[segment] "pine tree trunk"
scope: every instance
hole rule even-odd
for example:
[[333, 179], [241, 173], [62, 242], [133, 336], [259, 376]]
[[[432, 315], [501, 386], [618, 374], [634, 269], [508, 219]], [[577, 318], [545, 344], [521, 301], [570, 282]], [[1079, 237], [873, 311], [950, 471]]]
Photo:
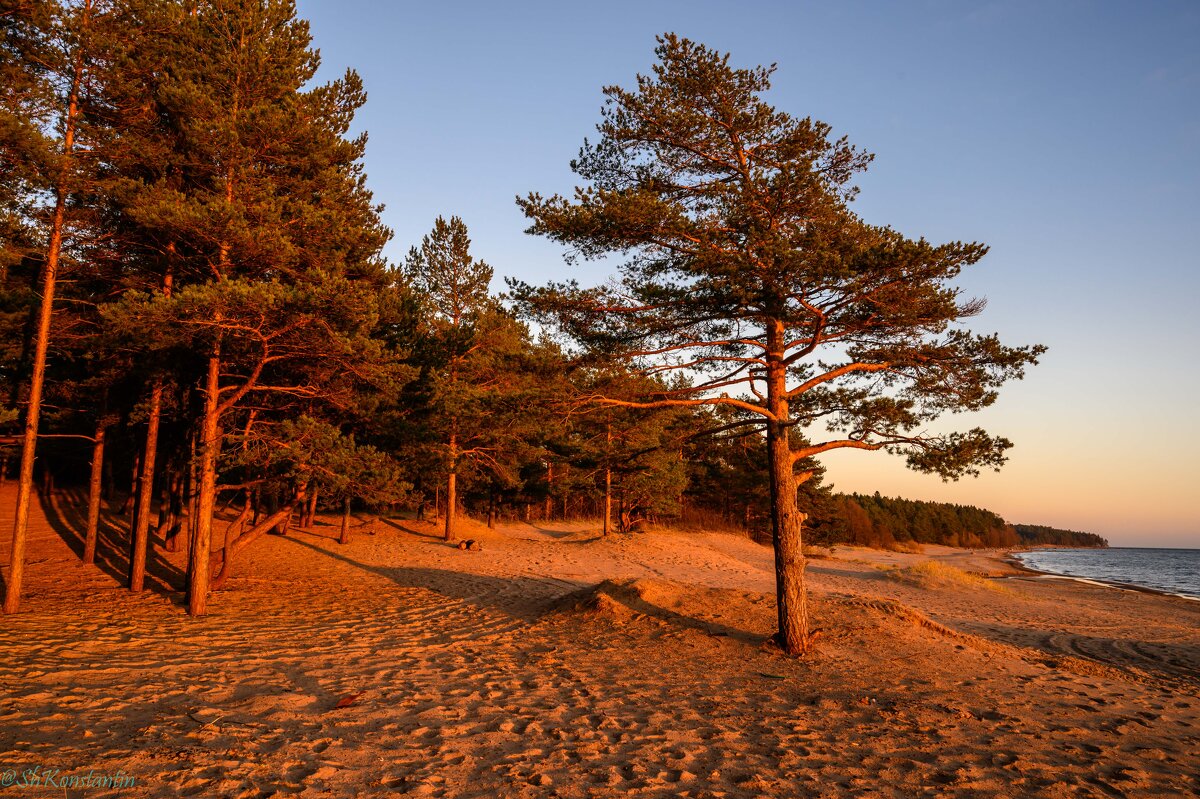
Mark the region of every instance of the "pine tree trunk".
[[219, 563], [221, 567], [217, 577], [223, 581], [228, 577], [235, 557], [257, 539], [275, 529], [281, 520], [292, 515], [297, 507], [302, 507], [306, 494], [306, 483], [301, 483], [297, 487], [291, 500], [238, 536], [230, 545], [218, 552], [209, 554], [207, 569], [209, 573], [215, 572]]
[[339, 538], [339, 544], [348, 544], [350, 540], [351, 498], [346, 498], [343, 502], [343, 513], [341, 523]]
[[155, 382], [151, 390], [149, 412], [144, 451], [142, 459], [141, 476], [133, 536], [130, 564], [129, 587], [132, 592], [139, 592], [143, 589], [149, 536], [149, 532], [159, 428], [164, 387], [160, 377]]
[[775, 557], [778, 613], [778, 642], [786, 653], [796, 655], [805, 653], [809, 647], [809, 624], [805, 580], [805, 562], [802, 546], [802, 525], [804, 517], [797, 509], [797, 487], [790, 445], [789, 407], [786, 392], [786, 366], [783, 361], [784, 331], [782, 323], [773, 320], [768, 327], [767, 371], [768, 409], [775, 418], [768, 422], [769, 475], [772, 512], [772, 538]]
[[315, 523], [319, 490], [319, 485], [313, 487], [312, 493], [307, 504], [307, 507], [302, 526], [310, 529]]
[[451, 471], [448, 476], [447, 481], [447, 497], [444, 536], [445, 541], [453, 541], [455, 533], [454, 528], [457, 496], [456, 491], [456, 480], [457, 476], [455, 472]]
[[487, 525], [489, 529], [495, 529], [496, 523], [496, 500], [494, 486], [489, 489], [489, 499]]
[[[221, 551], [221, 568], [211, 581], [210, 591], [218, 591], [223, 588], [229, 575], [232, 557], [233, 543], [243, 532], [244, 524], [250, 513], [252, 505], [250, 490], [246, 489], [243, 508], [237, 517], [227, 525], [224, 537], [224, 544]], [[236, 528], [237, 534], [233, 533]]]
[[547, 495], [545, 501], [545, 508], [544, 513], [546, 521], [551, 521], [553, 506], [553, 499], [552, 494], [554, 471], [552, 463], [549, 463], [547, 473]]
[[199, 434], [199, 429], [194, 427], [189, 433], [189, 454], [186, 475], [186, 487], [184, 495], [184, 508], [185, 518], [181, 528], [186, 534], [184, 538], [187, 548], [187, 565], [186, 570], [189, 587], [192, 579], [192, 566], [196, 535], [196, 525], [198, 490], [198, 475], [199, 461], [197, 445]]
[[457, 438], [456, 433], [452, 432], [449, 439], [450, 470], [447, 480], [447, 502], [444, 532], [444, 541], [453, 541], [455, 536], [454, 525], [456, 513], [457, 493]]
[[[144, 455], [142, 463], [142, 478], [131, 553], [129, 587], [132, 592], [139, 592], [143, 588], [149, 538], [149, 532], [158, 443], [164, 388], [162, 376], [155, 378], [151, 391]], [[168, 247], [161, 291], [166, 298], [172, 295], [175, 245], [171, 243]]]
[[[289, 513], [289, 514], [280, 519], [275, 531], [278, 536], [287, 536], [291, 527], [293, 519], [293, 514]], [[278, 500], [276, 504], [278, 505]]]
[[97, 424], [95, 433], [89, 485], [88, 505], [83, 560], [84, 565], [94, 563], [97, 545], [99, 520], [101, 505], [101, 496], [106, 430], [105, 420], [101, 419]]
[[160, 483], [158, 495], [158, 511], [157, 518], [154, 524], [154, 537], [161, 538], [166, 528], [170, 514], [171, 487], [172, 472], [169, 463], [164, 470], [164, 478]]
[[612, 477], [611, 468], [605, 468], [605, 487], [603, 529], [602, 534], [607, 537], [611, 531], [612, 501]]
[[216, 496], [217, 458], [220, 446], [219, 425], [219, 385], [221, 358], [218, 346], [209, 359], [205, 387], [205, 403], [200, 435], [199, 491], [196, 504], [195, 539], [190, 555], [191, 568], [188, 597], [188, 613], [193, 616], [202, 616], [206, 614], [208, 593], [210, 588], [209, 561]]
[[[3, 613], [16, 613], [19, 608], [23, 578], [27, 529], [34, 482], [34, 465], [55, 291], [65, 227], [65, 214], [69, 192], [61, 177], [55, 189], [55, 203], [46, 258], [41, 277], [41, 301], [38, 312], [31, 384], [25, 420], [9, 569], [6, 582]], [[83, 47], [77, 44], [64, 124], [63, 153], [63, 175], [70, 169], [79, 107], [78, 97], [83, 75]], [[93, 0], [86, 0], [83, 9], [83, 24], [86, 29]]]
[[[135, 506], [140, 478], [140, 464], [141, 452], [134, 451], [132, 470], [130, 476], [130, 488], [118, 511], [122, 515], [133, 513]], [[132, 530], [134, 520], [130, 518], [130, 530]]]
[[168, 472], [167, 505], [167, 511], [157, 532], [164, 542], [164, 548], [170, 552], [178, 552], [183, 515], [182, 511], [185, 499], [185, 473], [178, 463], [174, 463]]

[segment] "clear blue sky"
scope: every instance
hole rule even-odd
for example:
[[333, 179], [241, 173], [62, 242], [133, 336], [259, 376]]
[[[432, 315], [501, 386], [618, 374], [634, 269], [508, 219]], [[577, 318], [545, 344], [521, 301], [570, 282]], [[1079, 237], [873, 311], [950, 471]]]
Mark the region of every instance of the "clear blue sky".
[[[576, 184], [567, 164], [597, 122], [603, 84], [627, 84], [653, 64], [654, 35], [670, 30], [730, 53], [736, 65], [778, 64], [771, 100], [784, 111], [825, 121], [876, 156], [856, 208], [867, 220], [935, 240], [980, 240], [993, 251], [961, 281], [966, 290], [991, 302], [974, 329], [1000, 332], [1007, 343], [1045, 343], [1052, 349], [1025, 381], [1008, 388], [995, 408], [955, 422], [962, 428], [979, 424], [1017, 443], [1005, 472], [952, 484], [905, 471], [901, 461], [881, 454], [837, 453], [825, 459], [837, 488], [982, 505], [1016, 522], [1044, 523], [1104, 533], [1117, 545], [1200, 546], [1200, 366], [1200, 297], [1200, 2], [776, 2], [435, 3], [300, 0], [329, 79], [351, 66], [363, 76], [370, 98], [358, 121], [371, 134], [367, 162], [370, 185], [387, 208], [384, 221], [397, 233], [389, 254], [398, 261], [440, 214], [462, 216], [472, 232], [475, 253], [504, 274], [535, 282], [565, 274], [558, 246], [523, 234], [526, 223], [512, 201], [517, 194], [567, 192]], [[593, 265], [578, 275], [585, 282], [604, 278], [606, 267]]]

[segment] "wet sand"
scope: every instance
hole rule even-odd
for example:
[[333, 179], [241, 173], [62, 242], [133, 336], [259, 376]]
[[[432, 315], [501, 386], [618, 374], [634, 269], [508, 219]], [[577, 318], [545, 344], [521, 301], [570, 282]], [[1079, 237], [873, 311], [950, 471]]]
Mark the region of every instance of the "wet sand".
[[[1022, 575], [995, 553], [931, 547], [920, 556], [840, 547], [808, 567], [815, 624], [823, 630], [815, 654], [801, 661], [783, 657], [767, 641], [775, 620], [771, 550], [731, 534], [660, 532], [601, 539], [589, 524], [464, 526], [484, 550], [467, 553], [441, 543], [432, 524], [388, 520], [338, 546], [335, 518], [252, 546], [204, 619], [187, 618], [179, 606], [180, 561], [155, 560], [156, 589], [134, 597], [119, 587], [119, 529], [106, 530], [107, 569], [80, 565], [71, 545], [79, 529], [78, 496], [64, 495], [34, 521], [24, 611], [0, 620], [0, 770], [133, 775], [133, 788], [65, 793], [79, 796], [816, 797], [1196, 796], [1200, 790], [1200, 602]], [[894, 578], [902, 569], [929, 559], [993, 577], [1000, 590], [963, 584], [922, 587]], [[40, 795], [16, 786], [8, 795]]]

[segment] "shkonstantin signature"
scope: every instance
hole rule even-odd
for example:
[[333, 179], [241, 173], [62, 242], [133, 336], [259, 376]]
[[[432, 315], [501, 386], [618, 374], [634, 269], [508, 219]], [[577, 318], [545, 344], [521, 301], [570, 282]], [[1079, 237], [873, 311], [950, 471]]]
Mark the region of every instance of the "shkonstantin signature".
[[115, 772], [99, 771], [92, 769], [65, 770], [60, 768], [37, 765], [19, 771], [9, 768], [0, 773], [0, 787], [24, 787], [28, 788], [41, 787], [70, 789], [89, 788], [131, 788], [136, 786], [136, 777], [119, 770]]

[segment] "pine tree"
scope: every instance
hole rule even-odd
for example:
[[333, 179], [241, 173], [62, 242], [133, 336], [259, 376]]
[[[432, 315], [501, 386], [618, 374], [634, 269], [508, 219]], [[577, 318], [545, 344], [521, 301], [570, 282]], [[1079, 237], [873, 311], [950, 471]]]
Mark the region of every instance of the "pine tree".
[[[179, 357], [181, 385], [197, 382], [203, 401], [193, 427], [198, 463], [198, 492], [190, 558], [189, 613], [204, 614], [219, 474], [225, 438], [244, 399], [268, 394], [329, 401], [350, 391], [348, 382], [332, 379], [352, 361], [366, 380], [385, 379], [373, 371], [386, 356], [368, 333], [374, 322], [375, 291], [387, 281], [379, 251], [388, 237], [365, 185], [361, 162], [365, 139], [346, 137], [355, 111], [364, 101], [361, 82], [353, 72], [327, 85], [307, 88], [319, 63], [306, 27], [286, 0], [211, 0], [186, 7], [149, 2], [139, 7], [145, 29], [169, 55], [169, 69], [137, 68], [146, 85], [129, 92], [147, 91], [157, 117], [134, 127], [152, 158], [133, 151], [113, 167], [124, 181], [116, 212], [158, 270], [155, 292], [130, 292], [108, 319], [130, 337], [140, 330], [144, 347], [151, 352], [203, 352], [202, 358]], [[143, 483], [144, 504], [136, 527], [134, 551], [144, 550], [152, 474]], [[151, 403], [162, 384], [152, 377]]]
[[[0, 195], [0, 256], [5, 285], [14, 255], [38, 264], [36, 314], [31, 333], [29, 389], [24, 399], [25, 410], [12, 547], [3, 610], [12, 614], [19, 609], [24, 568], [25, 539], [33, 490], [34, 466], [39, 435], [55, 300], [61, 270], [71, 251], [75, 207], [89, 192], [100, 157], [96, 122], [87, 111], [107, 72], [105, 57], [109, 41], [104, 30], [112, 9], [101, 0], [55, 3], [30, 0], [0, 11], [4, 34], [0, 49], [0, 74], [5, 86], [0, 92]], [[34, 240], [41, 244], [35, 252], [30, 245]]]
[[454, 540], [461, 477], [479, 475], [488, 483], [514, 481], [512, 459], [526, 407], [522, 401], [529, 389], [525, 361], [531, 350], [527, 331], [489, 294], [493, 268], [471, 256], [468, 232], [460, 217], [438, 218], [431, 232], [409, 254], [404, 268], [418, 301], [423, 304], [423, 330], [417, 353], [422, 367], [424, 423], [430, 437], [428, 447], [446, 483], [445, 541]]
[[[1003, 463], [1009, 442], [978, 430], [936, 437], [922, 432], [926, 423], [945, 412], [975, 410], [993, 402], [998, 386], [1034, 361], [1042, 348], [1006, 348], [993, 336], [975, 336], [957, 325], [980, 310], [983, 303], [963, 300], [949, 281], [987, 252], [983, 244], [932, 244], [864, 223], [849, 211], [854, 176], [866, 169], [870, 156], [831, 136], [828, 125], [779, 112], [764, 101], [771, 69], [734, 69], [726, 56], [672, 34], [660, 38], [653, 75], [638, 77], [635, 90], [607, 87], [598, 144], [586, 144], [572, 167], [586, 183], [571, 198], [530, 195], [518, 202], [533, 224], [529, 231], [562, 242], [584, 257], [625, 254], [621, 283], [585, 290], [571, 281], [540, 288], [515, 283], [513, 291], [535, 318], [552, 323], [594, 351], [610, 352], [640, 367], [701, 373], [703, 378], [638, 406], [727, 405], [742, 409], [767, 436], [778, 600], [779, 642], [788, 653], [802, 653], [810, 646], [797, 490], [813, 473], [798, 466], [806, 459], [837, 448], [904, 452], [911, 467], [953, 478]], [[812, 436], [812, 443], [793, 448], [793, 427]], [[811, 435], [826, 426], [839, 432], [833, 438]]]

